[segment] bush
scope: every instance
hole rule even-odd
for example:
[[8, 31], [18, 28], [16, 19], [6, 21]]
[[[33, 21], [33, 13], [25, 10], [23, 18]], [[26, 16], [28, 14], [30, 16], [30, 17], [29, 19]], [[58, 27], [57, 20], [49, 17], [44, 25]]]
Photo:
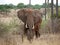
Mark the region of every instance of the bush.
[[16, 20], [11, 20], [8, 24], [7, 20], [4, 24], [4, 21], [1, 22], [0, 20], [0, 37], [3, 36], [4, 36], [10, 32], [13, 31], [12, 29], [17, 27], [18, 24], [14, 21]]
[[56, 15], [59, 19], [60, 17], [60, 11], [58, 11], [58, 17], [55, 12], [53, 17], [56, 18]]
[[[5, 21], [5, 20], [7, 20], [6, 18], [4, 21], [0, 21], [0, 38], [1, 36], [7, 36], [7, 33], [9, 35], [9, 34], [15, 33], [15, 32], [20, 33], [20, 30], [23, 30], [21, 28], [23, 28], [23, 26], [22, 27], [20, 27], [23, 24], [21, 22], [19, 22], [18, 18], [15, 17], [15, 18], [13, 16], [11, 20], [9, 19], [8, 21]], [[3, 20], [3, 19], [0, 19]], [[16, 31], [14, 32], [14, 31]], [[8, 22], [9, 21], [9, 22]], [[21, 24], [20, 23], [21, 23]]]
[[9, 32], [9, 28], [6, 24], [0, 23], [0, 37], [3, 36], [4, 36]]

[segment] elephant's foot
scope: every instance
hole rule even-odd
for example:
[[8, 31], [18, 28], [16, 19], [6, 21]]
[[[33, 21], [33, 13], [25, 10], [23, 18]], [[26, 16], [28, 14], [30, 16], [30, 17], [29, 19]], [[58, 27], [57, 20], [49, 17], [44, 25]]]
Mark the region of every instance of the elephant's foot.
[[35, 31], [36, 38], [40, 37], [40, 33], [37, 31]]

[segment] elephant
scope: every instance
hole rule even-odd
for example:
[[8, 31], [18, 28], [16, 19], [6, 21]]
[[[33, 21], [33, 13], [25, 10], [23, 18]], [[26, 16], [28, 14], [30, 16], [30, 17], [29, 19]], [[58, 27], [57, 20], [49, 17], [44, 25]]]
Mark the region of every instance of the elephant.
[[24, 23], [24, 34], [28, 35], [27, 36], [27, 39], [31, 41], [31, 39], [33, 39], [35, 33], [36, 37], [40, 37], [39, 29], [42, 21], [41, 15], [40, 11], [28, 8], [25, 9], [20, 9], [17, 13], [18, 18], [22, 20]]
[[[33, 33], [32, 29], [34, 24], [32, 23], [34, 23], [33, 18], [33, 10], [31, 9], [22, 9], [18, 11], [17, 14], [18, 18], [22, 20], [24, 23], [24, 34], [27, 35], [28, 40], [32, 39], [33, 38], [33, 34], [31, 33]], [[29, 26], [29, 30], [28, 28]], [[28, 32], [29, 32], [29, 33], [28, 34]], [[30, 36], [29, 37], [29, 35], [30, 35]]]

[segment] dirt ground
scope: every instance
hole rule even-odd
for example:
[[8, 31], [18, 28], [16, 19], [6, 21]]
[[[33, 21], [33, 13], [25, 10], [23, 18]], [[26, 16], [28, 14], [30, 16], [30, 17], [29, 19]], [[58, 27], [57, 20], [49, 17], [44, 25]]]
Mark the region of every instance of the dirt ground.
[[0, 45], [60, 45], [60, 34], [44, 34], [46, 35], [41, 35], [40, 38], [36, 39], [34, 38], [31, 44], [25, 37], [24, 40], [22, 43], [21, 36], [19, 35], [10, 36], [5, 38], [0, 38]]
[[28, 45], [60, 45], [59, 41], [60, 43], [60, 39], [59, 35], [48, 34], [50, 35], [46, 34], [48, 35], [40, 35], [42, 36], [38, 39], [34, 39], [31, 44], [29, 43], [25, 40], [24, 39], [24, 43], [21, 45], [25, 45], [23, 44]]

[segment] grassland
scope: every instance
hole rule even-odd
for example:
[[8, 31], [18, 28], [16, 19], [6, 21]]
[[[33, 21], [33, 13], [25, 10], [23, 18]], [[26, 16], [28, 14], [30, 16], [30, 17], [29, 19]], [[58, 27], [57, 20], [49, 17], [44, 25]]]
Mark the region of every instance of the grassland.
[[[51, 23], [50, 25], [50, 18], [49, 20], [47, 15], [47, 20], [44, 19], [44, 17], [43, 17], [43, 21], [42, 22], [40, 31], [41, 35], [40, 38], [36, 39], [34, 36], [34, 38], [32, 42], [33, 43], [29, 43], [29, 42], [26, 37], [24, 37], [24, 41], [22, 43], [21, 33], [24, 33], [22, 32], [24, 24], [21, 20], [18, 19], [16, 15], [17, 15], [15, 11], [13, 9], [9, 15], [11, 16], [6, 16], [2, 17], [4, 16], [0, 17], [0, 45], [60, 45], [60, 34], [51, 34], [47, 32], [49, 32], [50, 28]], [[47, 33], [45, 33], [46, 31]], [[48, 29], [47, 30], [47, 28], [48, 28]]]

